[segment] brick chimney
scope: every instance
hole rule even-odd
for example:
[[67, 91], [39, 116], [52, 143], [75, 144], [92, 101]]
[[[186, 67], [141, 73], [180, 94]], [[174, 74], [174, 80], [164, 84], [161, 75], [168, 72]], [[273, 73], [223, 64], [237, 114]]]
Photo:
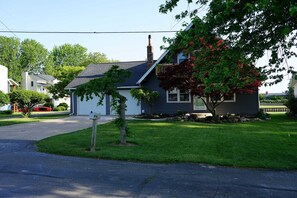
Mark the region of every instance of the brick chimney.
[[152, 49], [151, 42], [151, 35], [148, 35], [148, 39], [147, 54], [147, 67], [150, 68], [153, 64], [154, 62]]

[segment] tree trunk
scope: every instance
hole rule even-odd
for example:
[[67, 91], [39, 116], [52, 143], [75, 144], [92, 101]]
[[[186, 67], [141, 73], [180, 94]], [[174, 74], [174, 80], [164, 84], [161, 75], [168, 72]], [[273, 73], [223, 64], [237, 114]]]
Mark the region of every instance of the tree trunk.
[[126, 106], [125, 104], [126, 100], [127, 99], [124, 98], [120, 99], [120, 114], [119, 114], [121, 122], [120, 130], [121, 134], [121, 144], [127, 145], [125, 144], [127, 144], [126, 139], [126, 130], [127, 126], [125, 116], [125, 110]]

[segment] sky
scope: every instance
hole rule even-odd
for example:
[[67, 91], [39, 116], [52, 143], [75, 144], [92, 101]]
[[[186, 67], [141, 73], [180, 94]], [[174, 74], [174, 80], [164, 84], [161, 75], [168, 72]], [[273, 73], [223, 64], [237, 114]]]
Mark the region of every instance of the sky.
[[[159, 6], [166, 0], [153, 0], [149, 1], [143, 0], [123, 0], [121, 1], [103, 0], [27, 0], [0, 0], [0, 30], [10, 30], [14, 31], [18, 30], [31, 31], [90, 31], [94, 32], [107, 31], [177, 31], [183, 29], [181, 22], [175, 20], [174, 16], [182, 10], [188, 8], [188, 4], [179, 3], [178, 8], [173, 13], [165, 14], [159, 13]], [[79, 44], [87, 48], [89, 52], [100, 52], [106, 54], [108, 58], [123, 61], [146, 60], [146, 50], [148, 33], [144, 34], [40, 34], [0, 33], [0, 35], [13, 37], [15, 36], [22, 40], [29, 38], [37, 41], [44, 45], [49, 51], [54, 47], [67, 43], [74, 44]], [[164, 51], [159, 48], [164, 44], [163, 37], [174, 37], [175, 33], [166, 33], [158, 34], [152, 33], [152, 40], [154, 59], [158, 59]], [[289, 77], [285, 77], [284, 81], [276, 86], [259, 88], [261, 93], [270, 92], [268, 93], [283, 92], [287, 89]], [[268, 59], [264, 57], [258, 64], [263, 64]], [[290, 60], [292, 64], [296, 64], [297, 60]], [[200, 15], [206, 13], [202, 11]]]

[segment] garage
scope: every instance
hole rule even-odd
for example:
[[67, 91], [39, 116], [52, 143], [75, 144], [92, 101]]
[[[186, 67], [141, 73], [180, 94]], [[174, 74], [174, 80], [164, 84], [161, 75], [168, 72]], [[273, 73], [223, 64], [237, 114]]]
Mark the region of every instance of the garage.
[[98, 112], [102, 115], [106, 115], [106, 101], [104, 97], [103, 104], [103, 105], [98, 106], [97, 104], [99, 100], [99, 98], [98, 97], [93, 95], [93, 99], [91, 99], [87, 101], [86, 101], [85, 97], [83, 101], [82, 102], [78, 96], [77, 101], [77, 115], [89, 115], [90, 111]]
[[[131, 96], [130, 91], [131, 90], [119, 90], [119, 93], [123, 96], [127, 98], [126, 105], [127, 105], [126, 110], [126, 115], [137, 115], [141, 114], [141, 107], [140, 102], [138, 105], [138, 101]], [[116, 114], [114, 110], [113, 111], [111, 107], [111, 115], [115, 115]]]

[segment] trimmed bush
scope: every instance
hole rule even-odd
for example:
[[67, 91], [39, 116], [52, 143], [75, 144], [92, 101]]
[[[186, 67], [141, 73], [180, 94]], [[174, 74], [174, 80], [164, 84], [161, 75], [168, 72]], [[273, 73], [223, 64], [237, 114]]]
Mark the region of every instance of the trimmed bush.
[[62, 106], [58, 106], [57, 109], [57, 111], [66, 111], [68, 109], [66, 107]]
[[62, 107], [60, 106], [65, 107], [65, 110], [67, 110], [69, 106], [68, 105], [67, 103], [63, 102], [64, 103], [60, 103], [57, 107]]
[[3, 110], [5, 111], [0, 111], [1, 114], [13, 114], [13, 111], [11, 110]]

